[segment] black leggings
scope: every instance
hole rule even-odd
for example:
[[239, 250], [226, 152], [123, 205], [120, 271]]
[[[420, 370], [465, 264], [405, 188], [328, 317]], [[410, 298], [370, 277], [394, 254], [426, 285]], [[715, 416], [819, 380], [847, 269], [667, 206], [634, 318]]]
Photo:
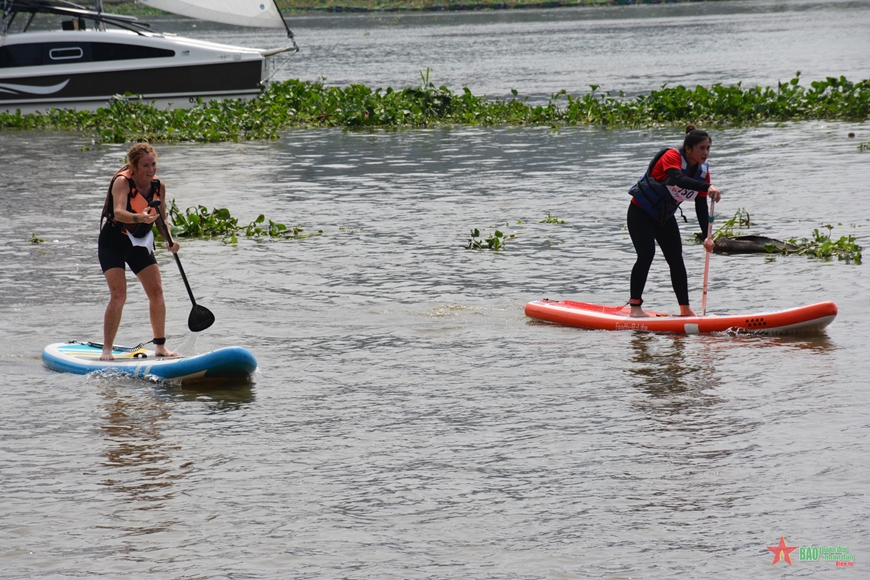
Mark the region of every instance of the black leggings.
[[630, 203], [627, 218], [628, 231], [638, 256], [631, 273], [630, 298], [634, 301], [640, 301], [655, 253], [655, 243], [657, 242], [670, 268], [672, 285], [680, 305], [689, 305], [688, 285], [687, 274], [682, 255], [682, 242], [678, 225], [674, 216], [670, 217], [663, 225], [659, 225], [656, 220], [637, 205]]

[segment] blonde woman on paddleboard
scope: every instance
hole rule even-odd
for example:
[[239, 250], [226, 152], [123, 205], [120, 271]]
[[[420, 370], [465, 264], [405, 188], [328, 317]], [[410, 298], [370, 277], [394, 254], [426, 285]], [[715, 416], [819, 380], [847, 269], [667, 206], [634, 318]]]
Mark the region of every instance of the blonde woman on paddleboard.
[[[102, 215], [98, 247], [99, 261], [110, 291], [110, 300], [104, 315], [104, 336], [101, 360], [113, 360], [112, 346], [119, 327], [127, 294], [126, 265], [130, 267], [141, 283], [149, 301], [149, 311], [156, 356], [179, 356], [166, 347], [165, 330], [166, 310], [159, 267], [153, 254], [154, 242], [152, 226], [160, 215], [166, 223], [166, 203], [165, 184], [157, 178], [157, 153], [149, 143], [139, 143], [130, 148], [127, 155], [127, 164], [112, 177]], [[166, 244], [173, 254], [179, 250], [179, 243]]]
[[[638, 256], [631, 273], [629, 306], [633, 317], [647, 317], [642, 308], [642, 295], [654, 256], [657, 242], [669, 266], [672, 285], [678, 300], [681, 316], [696, 316], [689, 304], [687, 273], [682, 255], [682, 242], [675, 214], [681, 202], [694, 200], [696, 213], [703, 237], [707, 238], [709, 218], [708, 197], [717, 203], [721, 196], [720, 190], [711, 183], [707, 163], [712, 141], [708, 133], [689, 124], [682, 147], [663, 148], [653, 159], [644, 175], [629, 191], [632, 197], [627, 216], [628, 231]], [[713, 241], [705, 239], [704, 246], [709, 253], [713, 248]]]

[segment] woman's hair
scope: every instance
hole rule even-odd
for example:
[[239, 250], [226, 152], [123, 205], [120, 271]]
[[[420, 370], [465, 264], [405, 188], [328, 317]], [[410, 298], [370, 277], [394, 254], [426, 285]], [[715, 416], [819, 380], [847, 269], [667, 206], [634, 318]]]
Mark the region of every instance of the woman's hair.
[[141, 158], [148, 154], [152, 155], [156, 158], [157, 154], [154, 148], [148, 143], [137, 143], [130, 148], [127, 154], [127, 163], [125, 167], [134, 171], [138, 168], [139, 162]]
[[708, 139], [712, 145], [712, 140], [707, 132], [696, 128], [694, 125], [690, 124], [686, 128], [686, 136], [683, 143], [683, 149], [689, 148], [693, 148], [698, 144]]

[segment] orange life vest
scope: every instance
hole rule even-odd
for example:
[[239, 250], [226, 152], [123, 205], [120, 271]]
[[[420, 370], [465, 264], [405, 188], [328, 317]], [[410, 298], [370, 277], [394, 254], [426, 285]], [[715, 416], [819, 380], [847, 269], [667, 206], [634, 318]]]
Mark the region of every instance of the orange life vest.
[[160, 180], [155, 177], [151, 182], [151, 189], [146, 195], [138, 191], [132, 176], [132, 170], [126, 166], [114, 174], [109, 185], [108, 191], [102, 214], [101, 220], [106, 219], [116, 227], [130, 233], [135, 237], [144, 237], [151, 230], [152, 224], [130, 224], [117, 222], [114, 218], [114, 202], [112, 194], [113, 185], [117, 178], [122, 177], [127, 178], [130, 189], [127, 201], [127, 211], [135, 213], [143, 213], [152, 201], [160, 199], [160, 193], [161, 185]]

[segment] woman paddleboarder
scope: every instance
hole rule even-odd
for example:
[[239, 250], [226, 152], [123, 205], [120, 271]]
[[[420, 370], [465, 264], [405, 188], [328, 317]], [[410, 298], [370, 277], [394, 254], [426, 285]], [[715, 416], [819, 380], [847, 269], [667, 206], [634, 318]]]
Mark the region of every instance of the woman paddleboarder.
[[[707, 197], [718, 203], [721, 194], [718, 188], [711, 184], [707, 163], [712, 141], [708, 133], [689, 124], [682, 147], [662, 149], [653, 159], [646, 172], [629, 191], [632, 197], [627, 216], [628, 231], [638, 256], [631, 273], [629, 306], [633, 317], [647, 317], [642, 308], [642, 295], [655, 252], [657, 242], [669, 266], [672, 284], [683, 316], [696, 316], [689, 303], [687, 272], [683, 261], [681, 236], [675, 216], [676, 211], [682, 202], [694, 200], [696, 213], [703, 236], [707, 238], [709, 218]], [[705, 239], [704, 246], [709, 253], [713, 248], [712, 240]]]
[[[101, 360], [113, 360], [112, 347], [121, 319], [127, 291], [125, 264], [129, 266], [140, 281], [149, 301], [149, 310], [156, 356], [179, 356], [165, 346], [165, 322], [166, 312], [160, 270], [153, 254], [154, 244], [152, 225], [162, 217], [158, 225], [165, 224], [166, 210], [165, 184], [157, 178], [157, 153], [149, 143], [139, 143], [130, 148], [127, 155], [127, 164], [115, 173], [111, 181], [102, 214], [98, 248], [99, 261], [110, 291], [110, 300], [104, 315], [104, 336]], [[181, 247], [173, 241], [166, 246], [173, 254]], [[153, 205], [154, 200], [159, 200], [159, 213]], [[170, 236], [164, 235], [164, 239], [170, 240]]]

